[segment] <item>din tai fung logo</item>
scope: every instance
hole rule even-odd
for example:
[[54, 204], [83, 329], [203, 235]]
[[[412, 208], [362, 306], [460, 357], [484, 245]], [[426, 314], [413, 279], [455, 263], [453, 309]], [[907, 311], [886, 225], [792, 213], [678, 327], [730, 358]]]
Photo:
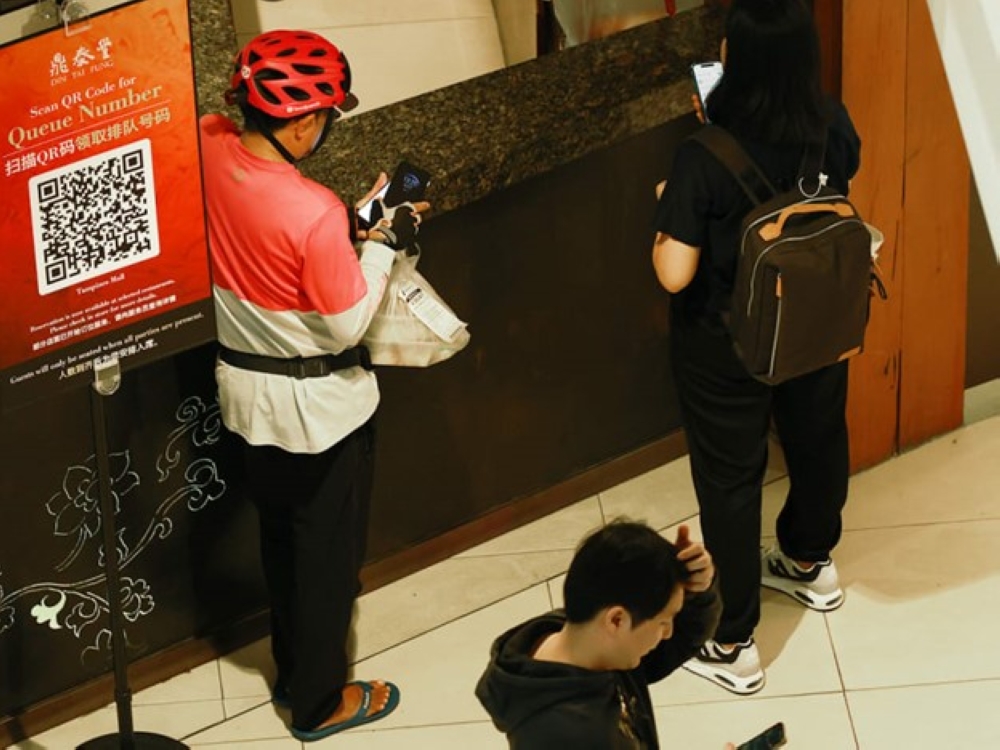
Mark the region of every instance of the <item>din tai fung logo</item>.
[[115, 65], [111, 55], [112, 42], [108, 37], [104, 37], [95, 44], [93, 49], [87, 45], [80, 45], [70, 54], [60, 51], [53, 54], [49, 68], [50, 85], [55, 86], [68, 82], [72, 78], [79, 78], [88, 73], [92, 73], [111, 68]]

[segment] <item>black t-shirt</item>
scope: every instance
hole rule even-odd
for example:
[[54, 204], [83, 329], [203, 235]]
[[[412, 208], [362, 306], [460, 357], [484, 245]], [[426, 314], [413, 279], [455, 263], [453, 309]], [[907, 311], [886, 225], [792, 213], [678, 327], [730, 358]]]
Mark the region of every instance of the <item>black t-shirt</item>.
[[[654, 222], [655, 230], [684, 243], [701, 249], [696, 274], [689, 286], [672, 297], [672, 314], [692, 319], [716, 317], [718, 313], [728, 310], [734, 278], [741, 220], [752, 209], [752, 204], [729, 171], [700, 144], [688, 139], [678, 147], [667, 184], [657, 207]], [[845, 108], [837, 103], [829, 128], [823, 170], [829, 177], [829, 186], [847, 195], [849, 181], [859, 169], [860, 139]], [[779, 192], [795, 187], [805, 148], [804, 144], [775, 145], [738, 138], [744, 149]]]

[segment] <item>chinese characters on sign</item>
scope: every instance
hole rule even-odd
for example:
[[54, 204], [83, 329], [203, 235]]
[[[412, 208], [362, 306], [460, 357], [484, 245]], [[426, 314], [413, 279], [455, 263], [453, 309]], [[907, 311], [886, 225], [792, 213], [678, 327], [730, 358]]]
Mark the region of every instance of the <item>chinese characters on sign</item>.
[[95, 361], [117, 356], [128, 369], [211, 340], [213, 334], [187, 0], [146, 0], [92, 18], [87, 29], [69, 37], [60, 29], [0, 48], [0, 75], [6, 83], [0, 118], [0, 234], [4, 245], [0, 260], [0, 409], [6, 410], [73, 381], [83, 384]]

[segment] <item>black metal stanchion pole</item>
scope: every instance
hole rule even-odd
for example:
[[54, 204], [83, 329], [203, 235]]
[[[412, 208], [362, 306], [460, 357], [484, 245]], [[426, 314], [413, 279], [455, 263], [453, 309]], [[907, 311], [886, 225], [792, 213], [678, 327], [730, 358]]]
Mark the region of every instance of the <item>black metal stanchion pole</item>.
[[120, 373], [117, 358], [101, 365], [95, 365], [95, 381], [90, 393], [103, 539], [104, 564], [106, 577], [114, 677], [115, 695], [119, 732], [89, 740], [77, 746], [77, 750], [187, 750], [187, 746], [179, 741], [156, 734], [134, 731], [131, 708], [131, 693], [128, 682], [118, 554], [115, 510], [111, 488], [109, 457], [104, 399], [116, 391], [120, 382]]

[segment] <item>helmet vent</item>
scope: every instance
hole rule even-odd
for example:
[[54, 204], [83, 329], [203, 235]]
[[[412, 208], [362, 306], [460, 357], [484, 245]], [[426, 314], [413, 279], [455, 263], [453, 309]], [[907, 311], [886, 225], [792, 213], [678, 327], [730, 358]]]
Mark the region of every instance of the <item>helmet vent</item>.
[[280, 104], [280, 99], [276, 96], [269, 90], [263, 87], [258, 87], [257, 94], [263, 99], [269, 103], [276, 105]]
[[303, 101], [307, 101], [311, 98], [309, 93], [302, 89], [294, 86], [285, 86], [283, 89], [284, 93], [296, 101], [302, 102]]
[[308, 76], [320, 76], [325, 72], [322, 67], [299, 63], [292, 63], [291, 67], [298, 73]]

